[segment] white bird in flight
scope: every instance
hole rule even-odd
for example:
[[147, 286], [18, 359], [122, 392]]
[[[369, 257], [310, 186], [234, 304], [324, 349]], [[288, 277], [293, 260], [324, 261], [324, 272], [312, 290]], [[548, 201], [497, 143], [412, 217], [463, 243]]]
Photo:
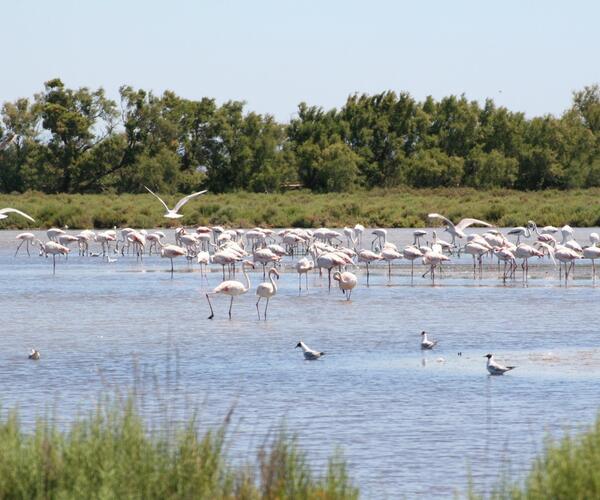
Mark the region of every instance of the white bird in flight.
[[304, 353], [304, 358], [307, 360], [316, 360], [320, 358], [321, 356], [325, 355], [325, 352], [321, 352], [310, 349], [308, 346], [301, 341], [300, 340], [296, 346], [296, 348], [301, 347]]
[[31, 217], [25, 213], [19, 210], [12, 208], [2, 208], [4, 209], [0, 209], [0, 220], [8, 217], [9, 216], [5, 214], [11, 213], [15, 213], [20, 215], [24, 217], [33, 222], [35, 222], [35, 220]]
[[492, 375], [502, 375], [506, 372], [511, 370], [515, 368], [515, 366], [505, 366], [498, 363], [494, 360], [493, 354], [487, 354], [483, 357], [487, 357], [487, 368], [488, 372]]
[[428, 218], [433, 219], [439, 219], [443, 221], [446, 225], [446, 231], [452, 235], [452, 243], [454, 246], [456, 237], [461, 238], [461, 239], [466, 237], [464, 230], [468, 227], [475, 224], [484, 226], [489, 227], [493, 227], [493, 225], [488, 223], [487, 222], [472, 218], [465, 218], [459, 221], [456, 225], [452, 223], [449, 219], [439, 214], [435, 213], [428, 214]]
[[166, 213], [164, 215], [165, 218], [175, 219], [183, 217], [183, 215], [178, 213], [181, 208], [189, 201], [194, 198], [206, 193], [207, 189], [199, 192], [193, 193], [179, 200], [173, 209], [169, 209], [169, 208], [163, 200], [146, 186], [144, 186], [146, 190], [158, 199], [166, 209]]

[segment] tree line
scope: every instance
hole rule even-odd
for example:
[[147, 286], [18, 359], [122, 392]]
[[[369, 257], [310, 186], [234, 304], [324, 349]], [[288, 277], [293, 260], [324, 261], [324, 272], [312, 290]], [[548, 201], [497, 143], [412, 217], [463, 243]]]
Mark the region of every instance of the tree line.
[[483, 106], [463, 96], [449, 96], [437, 101], [430, 96], [420, 103], [408, 94], [389, 91], [374, 95], [352, 94], [341, 108], [328, 110], [302, 103], [289, 123], [278, 123], [271, 115], [245, 111], [243, 102], [229, 101], [219, 106], [214, 99], [188, 100], [168, 90], [161, 95], [123, 85], [119, 90], [119, 103], [107, 98], [103, 89], [68, 89], [59, 78], [46, 82], [41, 93], [2, 104], [0, 127], [0, 192], [40, 191], [50, 193], [142, 192], [144, 184], [162, 192], [187, 192], [205, 187], [214, 192], [239, 191], [274, 192], [298, 185], [317, 192], [342, 191], [379, 186], [510, 188], [525, 190], [560, 189], [600, 186], [600, 86], [595, 84], [573, 93], [572, 105], [559, 118], [552, 115], [528, 118], [523, 113], [510, 111], [488, 99]]

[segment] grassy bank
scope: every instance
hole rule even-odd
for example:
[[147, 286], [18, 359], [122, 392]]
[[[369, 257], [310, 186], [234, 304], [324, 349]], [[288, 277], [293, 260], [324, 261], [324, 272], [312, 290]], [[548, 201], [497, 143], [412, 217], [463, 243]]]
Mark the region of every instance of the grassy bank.
[[[502, 480], [489, 497], [494, 500], [504, 500], [508, 499], [519, 500], [574, 499], [587, 499], [600, 498], [600, 415], [593, 426], [586, 431], [576, 436], [567, 435], [558, 441], [548, 440], [543, 453], [535, 460], [529, 473], [524, 481], [516, 483], [506, 479]], [[469, 497], [473, 500], [487, 498], [471, 493]]]
[[[541, 225], [600, 226], [600, 189], [528, 192], [504, 190], [484, 191], [458, 188], [452, 189], [412, 190], [408, 189], [362, 191], [347, 193], [315, 194], [299, 191], [280, 194], [233, 193], [218, 195], [210, 194], [188, 203], [182, 211], [184, 217], [178, 221], [164, 220], [162, 205], [149, 194], [132, 195], [47, 195], [31, 192], [23, 194], [0, 195], [0, 207], [11, 206], [31, 214], [37, 220], [34, 224], [14, 215], [0, 222], [0, 228], [50, 227], [67, 225], [72, 228], [127, 226], [136, 227], [153, 227], [173, 225], [218, 224], [239, 227], [265, 226], [272, 227], [316, 227], [320, 226], [341, 227], [359, 222], [367, 226], [396, 227], [420, 227], [428, 225], [427, 216], [429, 212], [440, 212], [453, 219], [475, 217], [503, 226], [523, 225], [531, 218]], [[167, 196], [167, 203], [174, 205], [180, 196]]]
[[343, 461], [335, 457], [330, 460], [328, 469], [320, 475], [315, 475], [293, 439], [280, 434], [259, 450], [255, 461], [242, 468], [230, 466], [225, 449], [226, 424], [216, 432], [198, 433], [196, 422], [192, 420], [182, 427], [160, 435], [150, 433], [130, 402], [122, 405], [111, 404], [76, 422], [66, 431], [59, 431], [49, 420], [39, 420], [33, 433], [23, 432], [15, 413], [11, 413], [0, 422], [0, 498], [24, 499], [43, 498], [119, 498], [278, 499], [290, 498], [351, 499], [358, 497], [358, 492], [348, 478]]

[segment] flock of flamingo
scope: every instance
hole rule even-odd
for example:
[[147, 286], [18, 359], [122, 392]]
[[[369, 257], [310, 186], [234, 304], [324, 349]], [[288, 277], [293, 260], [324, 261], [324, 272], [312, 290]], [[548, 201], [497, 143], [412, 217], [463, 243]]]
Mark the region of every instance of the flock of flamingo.
[[[595, 259], [600, 258], [600, 236], [594, 232], [589, 235], [590, 245], [582, 246], [573, 238], [573, 229], [567, 225], [560, 228], [549, 226], [538, 228], [534, 221], [529, 221], [526, 226], [513, 228], [504, 233], [485, 221], [466, 217], [456, 224], [439, 213], [430, 213], [429, 220], [441, 222], [452, 240], [448, 241], [439, 238], [435, 229], [431, 230], [431, 239], [427, 230], [414, 230], [412, 244], [400, 249], [387, 239], [387, 229], [372, 229], [369, 240], [364, 226], [360, 224], [337, 231], [326, 228], [310, 229], [290, 228], [276, 232], [271, 229], [257, 227], [249, 230], [227, 229], [220, 226], [188, 228], [180, 227], [175, 230], [175, 243], [165, 243], [165, 232], [118, 228], [96, 232], [88, 229], [75, 234], [67, 234], [66, 228], [51, 228], [46, 231], [47, 241], [42, 241], [32, 232], [17, 234], [16, 257], [24, 244], [26, 253], [31, 256], [30, 247], [39, 247], [40, 256], [52, 256], [54, 274], [57, 256], [68, 257], [72, 245], [77, 245], [78, 255], [99, 257], [113, 263], [116, 255], [134, 255], [138, 260], [154, 253], [170, 260], [171, 278], [174, 271], [174, 259], [183, 257], [200, 265], [200, 273], [205, 275], [208, 265], [221, 266], [223, 281], [206, 295], [211, 319], [215, 316], [210, 297], [217, 294], [230, 296], [229, 315], [231, 319], [233, 299], [250, 291], [249, 269], [262, 266], [263, 278], [269, 277], [256, 287], [257, 313], [261, 318], [260, 301], [265, 298], [263, 316], [266, 320], [270, 300], [276, 293], [283, 258], [289, 256], [298, 275], [298, 289], [301, 294], [303, 277], [308, 291], [308, 275], [311, 270], [327, 271], [329, 291], [334, 280], [348, 301], [359, 280], [352, 270], [361, 264], [365, 264], [367, 286], [369, 282], [370, 267], [378, 263], [387, 263], [387, 273], [391, 280], [393, 262], [402, 259], [410, 262], [410, 280], [414, 281], [415, 261], [421, 261], [424, 266], [423, 279], [428, 275], [433, 283], [454, 255], [469, 254], [473, 261], [473, 278], [482, 278], [484, 257], [497, 259], [498, 270], [502, 264], [501, 280], [514, 280], [520, 259], [523, 281], [528, 280], [529, 260], [547, 258], [559, 269], [559, 280], [572, 278], [575, 261], [588, 258], [592, 264], [592, 277], [595, 281]], [[172, 210], [158, 195], [146, 189], [164, 205], [166, 218], [175, 219], [182, 217], [178, 212], [189, 201], [205, 193], [201, 191], [182, 198]], [[32, 217], [16, 209], [0, 209], [0, 220], [13, 213], [34, 221]], [[484, 234], [466, 233], [470, 226], [485, 226]], [[236, 264], [241, 262], [243, 281], [235, 280]], [[520, 240], [535, 238], [531, 245]], [[97, 245], [93, 252], [91, 247], [94, 241]]]

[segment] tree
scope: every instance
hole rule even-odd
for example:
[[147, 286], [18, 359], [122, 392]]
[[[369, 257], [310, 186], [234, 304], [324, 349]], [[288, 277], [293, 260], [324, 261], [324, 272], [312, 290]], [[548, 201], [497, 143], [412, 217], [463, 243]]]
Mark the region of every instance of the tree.
[[410, 186], [421, 188], [424, 187], [454, 187], [460, 185], [463, 174], [463, 159], [455, 156], [449, 156], [438, 148], [428, 150], [420, 151], [412, 157], [407, 163], [407, 180]]

